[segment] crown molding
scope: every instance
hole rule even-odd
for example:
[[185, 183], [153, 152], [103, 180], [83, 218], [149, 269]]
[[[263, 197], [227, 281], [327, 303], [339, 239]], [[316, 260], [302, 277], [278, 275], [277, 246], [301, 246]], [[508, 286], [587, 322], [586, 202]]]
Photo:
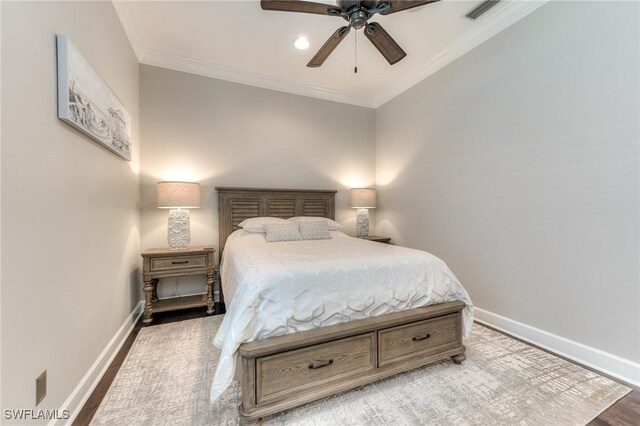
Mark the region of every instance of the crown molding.
[[373, 108], [375, 100], [371, 96], [355, 94], [293, 81], [279, 78], [263, 74], [201, 60], [185, 57], [152, 49], [148, 49], [141, 59], [141, 63], [224, 80], [284, 92], [338, 102]]
[[133, 3], [119, 0], [111, 0], [140, 63], [224, 80], [278, 91], [371, 108], [376, 108], [391, 100], [458, 58], [545, 4], [551, 0], [505, 0], [506, 6], [481, 19], [474, 28], [459, 38], [450, 46], [435, 57], [421, 66], [416, 71], [386, 87], [386, 91], [379, 96], [360, 95], [279, 78], [268, 75], [165, 52], [150, 48], [142, 27], [136, 15]]
[[140, 63], [161, 67], [170, 69], [264, 88], [289, 93], [372, 108], [375, 106], [373, 96], [356, 94], [292, 81], [254, 72], [164, 52], [150, 48], [132, 2], [119, 0], [112, 0], [113, 5], [134, 51]]
[[459, 38], [449, 47], [420, 67], [415, 72], [393, 85], [382, 95], [375, 97], [375, 108], [381, 106], [455, 60], [529, 14], [545, 4], [550, 0], [511, 0], [503, 7], [487, 17], [471, 30]]
[[144, 31], [137, 17], [134, 9], [134, 5], [132, 2], [119, 0], [112, 0], [112, 3], [137, 58], [139, 62], [146, 53], [149, 47]]

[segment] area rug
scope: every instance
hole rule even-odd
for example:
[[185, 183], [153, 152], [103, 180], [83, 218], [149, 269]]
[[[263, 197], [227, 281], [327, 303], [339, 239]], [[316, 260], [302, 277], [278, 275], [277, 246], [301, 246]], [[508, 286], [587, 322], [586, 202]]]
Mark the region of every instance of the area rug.
[[[476, 324], [465, 344], [467, 348], [467, 359], [461, 367], [447, 360], [365, 386], [264, 419], [263, 425], [542, 425], [585, 425], [631, 390], [627, 387], [535, 348]], [[142, 329], [94, 417], [92, 425], [238, 425], [237, 407], [240, 399], [240, 390], [237, 380], [215, 405], [209, 403], [208, 392], [220, 352], [210, 343], [223, 317], [214, 316], [146, 328]]]

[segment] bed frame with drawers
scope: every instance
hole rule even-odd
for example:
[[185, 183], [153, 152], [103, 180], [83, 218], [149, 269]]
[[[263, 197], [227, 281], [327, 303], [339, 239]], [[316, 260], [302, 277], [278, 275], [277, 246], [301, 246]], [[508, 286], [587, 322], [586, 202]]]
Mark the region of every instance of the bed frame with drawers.
[[[450, 358], [458, 365], [465, 360], [465, 348], [462, 341], [462, 313], [465, 303], [456, 301], [418, 308], [345, 323], [242, 344], [239, 349], [240, 356], [242, 401], [239, 410], [241, 424], [258, 424], [261, 418], [325, 397], [357, 387], [440, 360]], [[335, 191], [240, 188], [217, 188], [219, 200], [220, 252], [224, 249], [224, 243], [240, 222], [248, 217], [267, 216], [285, 218], [296, 216], [319, 216], [335, 219]]]

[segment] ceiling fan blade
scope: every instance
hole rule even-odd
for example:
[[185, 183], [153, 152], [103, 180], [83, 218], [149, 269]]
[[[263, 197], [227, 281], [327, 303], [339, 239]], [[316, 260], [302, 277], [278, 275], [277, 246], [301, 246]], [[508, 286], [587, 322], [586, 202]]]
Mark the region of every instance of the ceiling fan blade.
[[377, 4], [388, 3], [391, 7], [384, 12], [381, 12], [382, 15], [386, 15], [417, 7], [436, 2], [441, 0], [385, 0], [380, 2]]
[[366, 25], [364, 32], [365, 35], [379, 51], [391, 65], [395, 64], [404, 58], [406, 54], [403, 50], [395, 41], [384, 29], [378, 22], [373, 22]]
[[335, 31], [333, 34], [325, 43], [307, 65], [307, 67], [320, 67], [334, 50], [346, 36], [350, 32], [351, 26], [344, 26]]
[[339, 7], [327, 4], [295, 0], [261, 0], [261, 7], [263, 10], [274, 11], [295, 12], [328, 15], [340, 15], [341, 11]]

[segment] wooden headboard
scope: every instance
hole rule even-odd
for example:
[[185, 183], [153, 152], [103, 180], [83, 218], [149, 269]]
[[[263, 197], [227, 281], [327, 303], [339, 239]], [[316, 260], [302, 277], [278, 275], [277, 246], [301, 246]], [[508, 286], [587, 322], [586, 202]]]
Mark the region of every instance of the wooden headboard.
[[286, 189], [215, 187], [218, 193], [219, 229], [219, 253], [221, 254], [225, 246], [226, 240], [231, 233], [240, 228], [236, 226], [245, 219], [253, 217], [276, 217], [285, 219], [296, 216], [315, 216], [335, 219], [335, 198], [336, 190], [308, 190]]

